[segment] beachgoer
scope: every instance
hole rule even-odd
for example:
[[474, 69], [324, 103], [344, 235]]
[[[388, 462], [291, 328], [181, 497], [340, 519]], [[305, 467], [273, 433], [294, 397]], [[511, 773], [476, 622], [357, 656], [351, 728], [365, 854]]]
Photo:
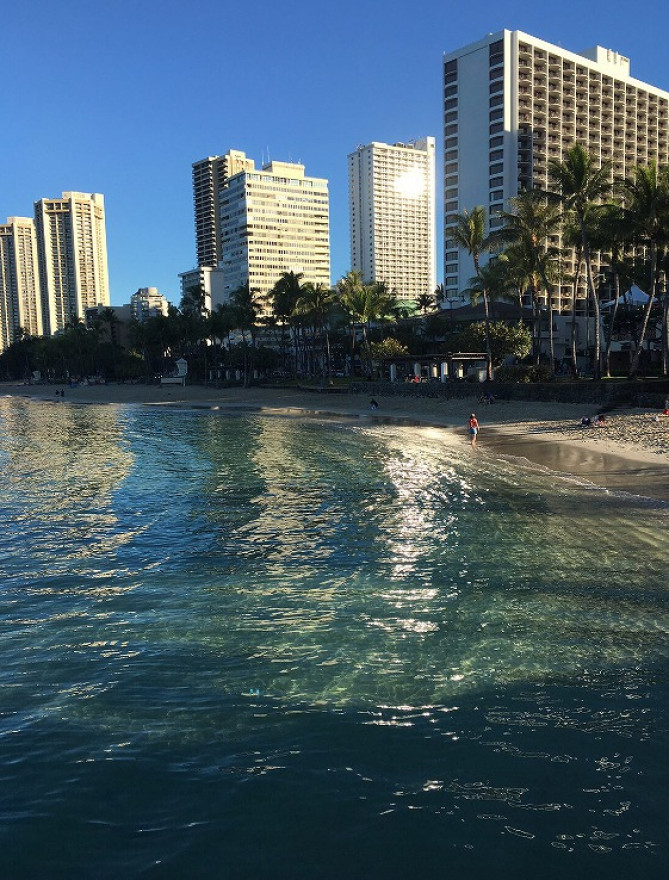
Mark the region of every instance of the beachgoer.
[[479, 429], [479, 424], [477, 419], [475, 413], [471, 413], [468, 423], [469, 434], [471, 438], [471, 443], [472, 447], [476, 447], [477, 443], [477, 437]]
[[606, 424], [606, 419], [604, 415], [602, 414], [598, 414], [595, 419], [593, 424], [597, 427], [602, 427]]
[[591, 425], [591, 419], [588, 417], [583, 417], [580, 423], [582, 427], [590, 427]]

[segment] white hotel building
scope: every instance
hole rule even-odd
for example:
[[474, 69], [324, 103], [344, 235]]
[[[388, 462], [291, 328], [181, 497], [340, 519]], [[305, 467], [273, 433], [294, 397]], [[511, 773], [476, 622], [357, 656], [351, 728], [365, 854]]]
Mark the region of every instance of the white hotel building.
[[352, 269], [360, 272], [365, 283], [384, 282], [400, 299], [413, 301], [422, 294], [434, 295], [436, 286], [435, 137], [427, 137], [411, 143], [388, 144], [377, 142], [358, 147], [348, 158], [351, 264]]
[[[444, 276], [447, 296], [457, 296], [474, 273], [471, 258], [450, 243], [447, 232], [455, 214], [482, 204], [489, 212], [491, 228], [501, 222], [494, 214], [507, 207], [507, 200], [525, 188], [548, 188], [548, 160], [561, 160], [569, 147], [578, 141], [598, 160], [611, 160], [615, 178], [626, 178], [636, 164], [669, 163], [669, 93], [630, 77], [630, 60], [614, 51], [597, 46], [578, 55], [521, 32], [504, 30], [444, 56], [444, 207], [445, 221]], [[555, 295], [558, 308], [572, 295], [567, 283]]]
[[257, 170], [253, 167], [230, 177], [220, 193], [221, 257], [218, 266], [222, 269], [225, 300], [238, 288], [247, 283], [262, 296], [270, 291], [284, 272], [302, 273], [302, 283], [330, 285], [329, 202], [328, 183], [326, 179], [306, 177], [304, 165], [273, 161]]

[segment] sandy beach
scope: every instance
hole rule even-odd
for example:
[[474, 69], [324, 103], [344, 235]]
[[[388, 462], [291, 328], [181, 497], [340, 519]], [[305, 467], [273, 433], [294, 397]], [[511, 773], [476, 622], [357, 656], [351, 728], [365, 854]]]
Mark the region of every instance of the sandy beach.
[[2, 384], [0, 394], [84, 404], [126, 404], [183, 408], [210, 408], [328, 416], [372, 423], [389, 419], [446, 428], [462, 438], [463, 446], [468, 447], [466, 421], [471, 411], [476, 411], [481, 427], [477, 454], [500, 454], [518, 456], [553, 470], [587, 479], [595, 485], [649, 495], [669, 501], [669, 417], [656, 410], [620, 410], [607, 414], [605, 427], [580, 427], [582, 416], [594, 417], [596, 412], [585, 411], [581, 404], [561, 404], [530, 401], [498, 401], [488, 406], [480, 406], [477, 397], [461, 399], [415, 398], [397, 396], [377, 397], [379, 408], [371, 411], [369, 398], [361, 394], [324, 392], [281, 388], [217, 388], [196, 386], [94, 385], [62, 388], [64, 396], [59, 395], [62, 386]]

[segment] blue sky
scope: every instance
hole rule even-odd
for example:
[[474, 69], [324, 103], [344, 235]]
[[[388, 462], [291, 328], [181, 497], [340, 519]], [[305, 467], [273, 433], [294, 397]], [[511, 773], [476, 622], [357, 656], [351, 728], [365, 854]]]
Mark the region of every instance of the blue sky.
[[[124, 304], [138, 287], [155, 286], [176, 304], [179, 298], [178, 273], [195, 265], [190, 165], [202, 157], [241, 148], [259, 164], [263, 157], [304, 162], [307, 174], [330, 180], [332, 282], [349, 270], [347, 155], [360, 143], [407, 141], [428, 135], [436, 136], [441, 165], [441, 62], [443, 53], [504, 28], [519, 29], [575, 52], [599, 44], [631, 57], [632, 76], [669, 91], [669, 66], [666, 48], [669, 14], [665, 0], [650, 0], [640, 13], [619, 0], [555, 4], [480, 0], [475, 5], [447, 0], [392, 5], [386, 0], [341, 0], [335, 3], [231, 3], [226, 0], [106, 0], [25, 0], [5, 5], [0, 15], [0, 55], [4, 82], [0, 94], [0, 223], [8, 216], [31, 216], [33, 201], [69, 190], [102, 192], [105, 196], [112, 305]], [[436, 273], [441, 281], [441, 253]]]

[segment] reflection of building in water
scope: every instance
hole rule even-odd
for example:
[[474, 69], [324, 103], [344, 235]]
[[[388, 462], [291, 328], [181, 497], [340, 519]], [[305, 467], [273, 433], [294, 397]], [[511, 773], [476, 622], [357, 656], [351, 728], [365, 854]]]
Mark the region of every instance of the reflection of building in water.
[[0, 401], [0, 412], [7, 435], [24, 440], [6, 447], [7, 459], [3, 464], [3, 478], [16, 496], [30, 498], [30, 518], [58, 522], [58, 529], [66, 529], [70, 536], [93, 541], [89, 549], [93, 552], [97, 542], [118, 542], [121, 537], [116, 533], [117, 519], [113, 506], [114, 493], [129, 474], [135, 459], [123, 441], [123, 428], [119, 418], [120, 411], [117, 407], [78, 406], [56, 403], [12, 399]]

